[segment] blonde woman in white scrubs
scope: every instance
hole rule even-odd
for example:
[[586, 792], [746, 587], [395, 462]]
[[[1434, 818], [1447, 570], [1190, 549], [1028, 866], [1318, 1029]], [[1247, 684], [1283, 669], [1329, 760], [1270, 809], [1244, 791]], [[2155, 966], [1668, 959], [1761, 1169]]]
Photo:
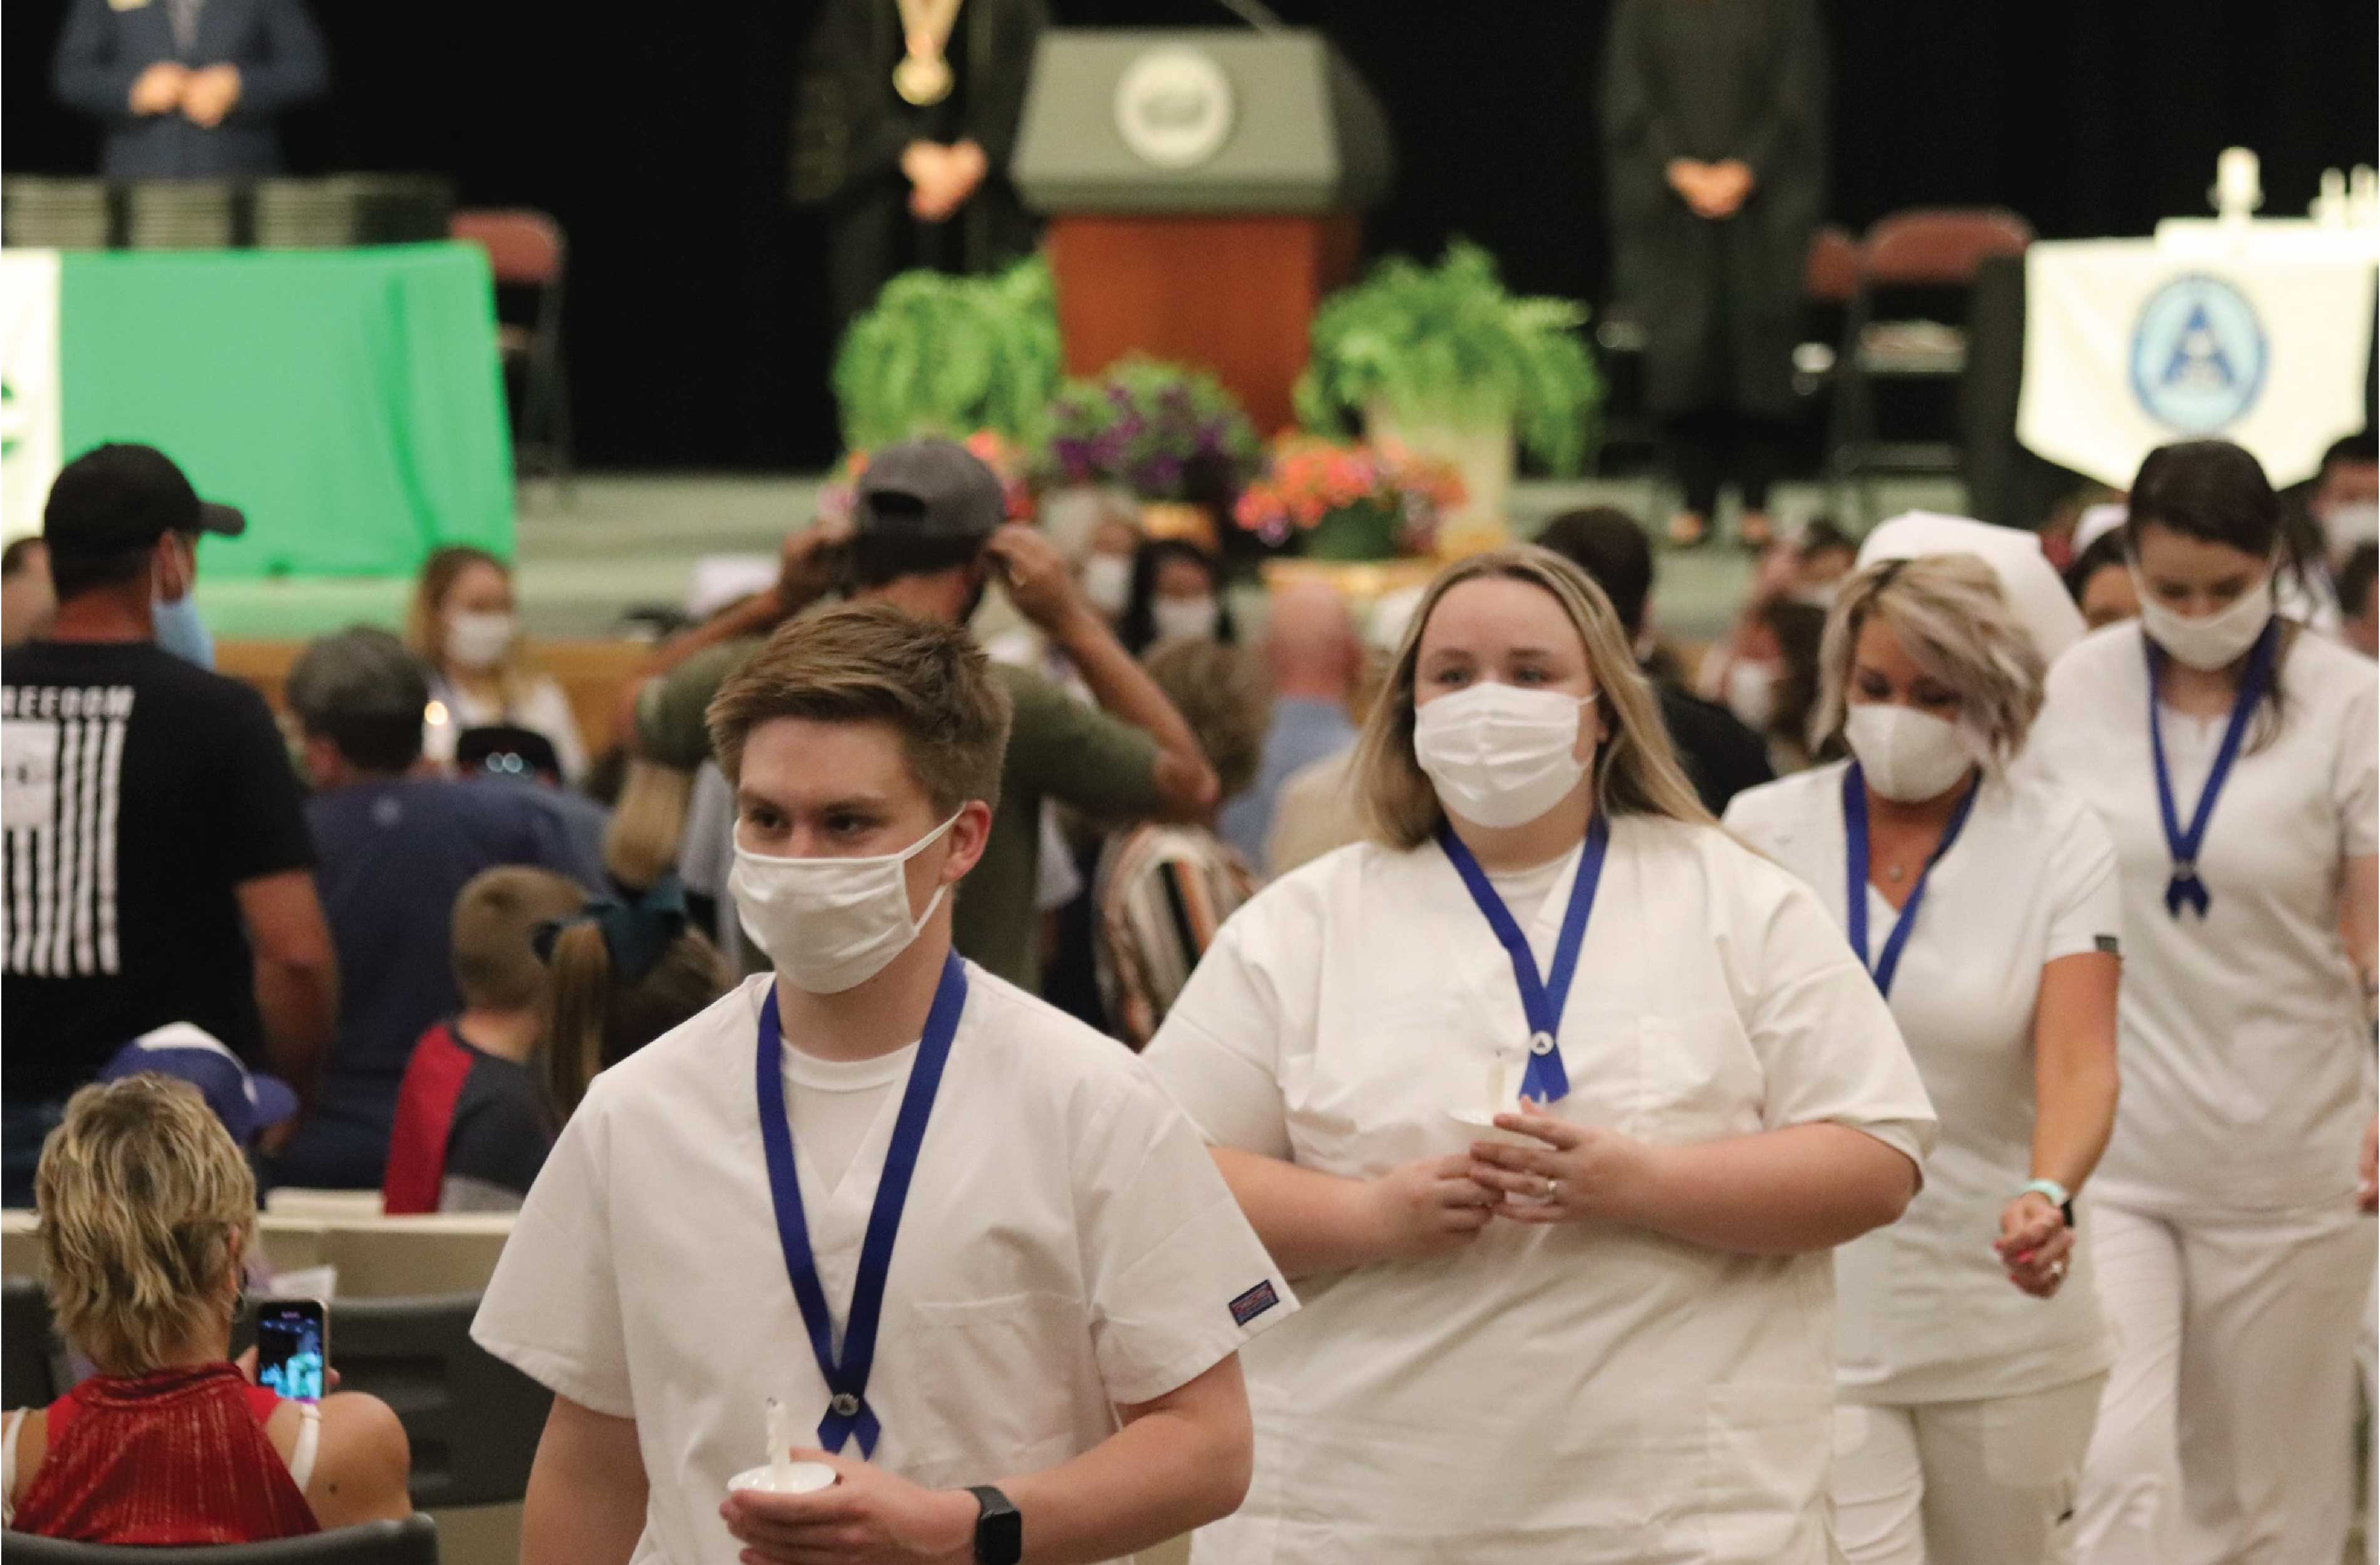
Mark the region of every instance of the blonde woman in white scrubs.
[[2352, 1361], [2374, 1260], [2373, 1226], [2358, 1214], [2359, 1165], [2370, 1169], [2369, 1020], [2375, 922], [2375, 679], [2371, 662], [2274, 614], [2274, 565], [2282, 550], [2279, 504], [2252, 455], [2225, 442], [2192, 442], [2152, 452], [2131, 491], [2127, 535], [2143, 618], [2097, 632], [2058, 661], [2028, 758], [2092, 805], [2115, 840], [2125, 905], [2126, 967], [2119, 1009], [2124, 1089], [2115, 1134], [2095, 1183], [2094, 1251], [2120, 1346], [2086, 1466], [2081, 1506], [2083, 1559], [2091, 1565], [2327, 1565], [2340, 1559], [2351, 1499]]
[[1897, 1218], [1913, 1194], [1934, 1116], [1883, 1001], [1809, 890], [1716, 829], [1682, 776], [1608, 600], [1572, 565], [1539, 550], [1506, 550], [1451, 566], [1426, 597], [1358, 749], [1357, 776], [1376, 836], [1306, 865], [1259, 894], [1224, 927], [1144, 1058], [1207, 1135], [1226, 1180], [1306, 1308], [1245, 1355], [1259, 1450], [1252, 1493], [1238, 1514], [1198, 1534], [1193, 1559], [1216, 1565], [1828, 1565], [1832, 1247]]
[[1942, 1122], [1925, 1187], [1903, 1219], [1838, 1250], [1836, 1519], [1850, 1565], [2061, 1565], [2072, 1560], [2074, 1497], [2113, 1346], [2069, 1214], [2107, 1141], [2117, 1104], [2116, 1020], [2121, 908], [2112, 843], [2086, 805], [2046, 783], [2007, 776], [2041, 702], [2042, 659], [1982, 560], [1955, 554], [1874, 564], [1844, 584], [1822, 645], [1818, 737], [1845, 739], [1853, 758], [1737, 795], [1725, 824], [1811, 885], [1885, 992]]

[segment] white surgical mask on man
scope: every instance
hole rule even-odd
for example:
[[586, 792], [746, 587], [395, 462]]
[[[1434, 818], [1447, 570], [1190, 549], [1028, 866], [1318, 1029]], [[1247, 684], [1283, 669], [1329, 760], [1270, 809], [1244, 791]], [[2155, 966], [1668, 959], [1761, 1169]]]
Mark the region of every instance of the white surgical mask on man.
[[501, 661], [517, 632], [516, 616], [504, 613], [483, 613], [456, 610], [445, 614], [447, 656], [463, 668], [478, 671], [492, 668]]
[[1728, 668], [1723, 694], [1725, 705], [1742, 722], [1757, 733], [1766, 732], [1774, 716], [1778, 671], [1770, 664], [1754, 661], [1736, 661]]
[[1111, 620], [1120, 616], [1129, 604], [1132, 568], [1130, 557], [1106, 552], [1095, 552], [1085, 561], [1080, 583], [1086, 599], [1102, 614]]
[[2194, 617], [2183, 615], [2161, 602], [2134, 571], [2143, 630], [2156, 644], [2182, 663], [2204, 672], [2222, 669], [2236, 661], [2252, 647], [2273, 616], [2274, 600], [2269, 582], [2261, 582], [2232, 603], [2211, 613]]
[[1509, 828], [1536, 819], [1556, 807], [1577, 786], [1590, 764], [1576, 754], [1582, 714], [1597, 699], [1486, 681], [1416, 708], [1414, 753], [1447, 811], [1465, 820], [1488, 828]]
[[1220, 623], [1220, 606], [1212, 596], [1190, 599], [1156, 599], [1151, 606], [1152, 621], [1159, 639], [1213, 639]]
[[948, 890], [938, 886], [922, 915], [912, 916], [905, 865], [947, 833], [959, 817], [956, 813], [908, 848], [893, 854], [859, 857], [801, 858], [756, 854], [736, 843], [728, 886], [747, 934], [773, 960], [778, 973], [805, 992], [836, 994], [868, 981], [913, 943]]
[[1845, 737], [1868, 784], [1887, 799], [1912, 804], [1936, 798], [1947, 792], [1977, 763], [1971, 744], [1953, 722], [1904, 705], [1879, 702], [1850, 705], [1845, 718]]

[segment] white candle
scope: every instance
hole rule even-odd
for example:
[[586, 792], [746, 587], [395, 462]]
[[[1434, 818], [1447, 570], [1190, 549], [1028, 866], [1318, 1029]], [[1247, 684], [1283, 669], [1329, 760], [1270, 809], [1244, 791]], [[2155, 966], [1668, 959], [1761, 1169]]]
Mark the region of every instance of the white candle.
[[793, 1477], [793, 1464], [790, 1454], [794, 1438], [790, 1412], [778, 1399], [770, 1398], [766, 1404], [767, 1438], [769, 1449], [765, 1464], [770, 1469], [771, 1486], [781, 1492], [790, 1492]]
[[2228, 220], [2243, 220], [2262, 203], [2260, 161], [2254, 151], [2242, 147], [2226, 148], [2218, 156], [2214, 202], [2219, 215]]

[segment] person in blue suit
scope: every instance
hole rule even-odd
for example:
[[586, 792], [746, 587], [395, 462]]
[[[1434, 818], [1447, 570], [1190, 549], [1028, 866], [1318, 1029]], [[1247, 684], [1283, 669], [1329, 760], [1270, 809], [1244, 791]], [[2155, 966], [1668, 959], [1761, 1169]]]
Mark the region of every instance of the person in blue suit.
[[326, 91], [329, 72], [322, 40], [301, 0], [73, 0], [54, 62], [54, 87], [60, 100], [102, 120], [105, 131], [101, 173], [110, 178], [240, 178], [277, 174], [283, 165], [276, 122], [285, 112]]

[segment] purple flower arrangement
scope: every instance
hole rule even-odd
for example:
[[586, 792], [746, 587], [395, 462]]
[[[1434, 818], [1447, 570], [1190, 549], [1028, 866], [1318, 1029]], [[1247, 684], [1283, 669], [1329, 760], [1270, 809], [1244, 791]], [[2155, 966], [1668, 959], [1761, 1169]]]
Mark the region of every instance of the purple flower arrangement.
[[1214, 377], [1203, 371], [1135, 357], [1120, 362], [1096, 379], [1067, 382], [1050, 406], [1045, 481], [1060, 484], [1115, 483], [1145, 500], [1182, 502], [1226, 509], [1263, 467], [1264, 452], [1247, 415]]

